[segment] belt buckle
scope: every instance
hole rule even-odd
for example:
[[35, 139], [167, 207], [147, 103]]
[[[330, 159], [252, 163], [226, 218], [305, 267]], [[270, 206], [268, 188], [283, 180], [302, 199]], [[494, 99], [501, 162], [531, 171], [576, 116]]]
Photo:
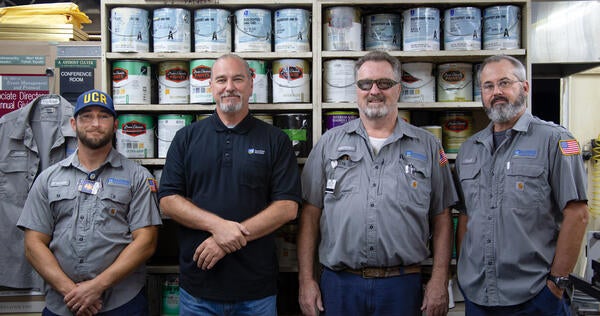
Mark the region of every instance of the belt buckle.
[[380, 273], [380, 269], [372, 268], [364, 268], [360, 271], [362, 272], [362, 277], [367, 279], [374, 278], [378, 278], [382, 277], [382, 274]]

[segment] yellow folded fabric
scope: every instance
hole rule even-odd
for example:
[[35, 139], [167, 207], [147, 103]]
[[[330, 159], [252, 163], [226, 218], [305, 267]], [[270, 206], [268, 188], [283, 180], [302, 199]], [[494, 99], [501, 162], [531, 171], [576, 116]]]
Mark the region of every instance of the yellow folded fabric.
[[0, 8], [0, 23], [19, 24], [26, 24], [31, 23], [38, 24], [42, 23], [47, 24], [72, 24], [81, 29], [83, 24], [88, 24], [92, 22], [86, 14], [80, 11], [78, 5], [71, 3], [47, 3], [43, 4], [39, 4], [16, 6]]

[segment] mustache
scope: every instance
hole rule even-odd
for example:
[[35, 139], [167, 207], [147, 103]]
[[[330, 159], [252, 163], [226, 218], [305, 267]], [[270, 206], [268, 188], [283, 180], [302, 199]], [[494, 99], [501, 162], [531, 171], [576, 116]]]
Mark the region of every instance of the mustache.
[[379, 102], [384, 101], [384, 97], [382, 96], [370, 96], [367, 98], [367, 102], [371, 102], [375, 101]]
[[506, 97], [500, 96], [495, 96], [491, 101], [492, 104], [498, 101], [504, 101], [504, 102], [508, 103], [508, 99]]
[[238, 93], [225, 93], [220, 95], [220, 98], [233, 97], [240, 97], [242, 96]]

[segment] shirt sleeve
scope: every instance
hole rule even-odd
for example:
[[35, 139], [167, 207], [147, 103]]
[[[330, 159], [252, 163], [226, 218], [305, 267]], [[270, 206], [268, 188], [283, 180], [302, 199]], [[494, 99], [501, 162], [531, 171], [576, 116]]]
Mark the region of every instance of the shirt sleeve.
[[43, 172], [34, 182], [29, 192], [22, 212], [17, 222], [17, 227], [23, 230], [28, 229], [34, 230], [50, 236], [52, 235], [54, 228], [54, 222], [48, 196], [48, 172]]
[[556, 135], [550, 142], [549, 156], [551, 157], [550, 171], [551, 169], [550, 180], [554, 198], [562, 211], [569, 201], [587, 201], [588, 199], [586, 192], [587, 176], [586, 174], [579, 144], [572, 134], [566, 131], [562, 131]]
[[452, 207], [458, 203], [458, 197], [450, 168], [450, 164], [441, 144], [439, 140], [435, 139], [435, 143], [433, 144], [434, 154], [431, 168], [432, 168], [431, 190], [432, 194], [430, 208], [430, 214], [435, 215], [439, 214], [446, 208]]
[[324, 144], [326, 135], [323, 135], [311, 151], [303, 168], [301, 181], [302, 185], [302, 192], [303, 200], [321, 209], [323, 208], [323, 203], [325, 187], [324, 163]]
[[133, 231], [143, 227], [162, 224], [158, 205], [157, 196], [156, 180], [153, 177], [144, 167], [139, 166], [133, 170], [135, 170], [133, 175], [134, 183], [132, 187], [132, 198], [129, 209], [129, 222], [130, 230]]

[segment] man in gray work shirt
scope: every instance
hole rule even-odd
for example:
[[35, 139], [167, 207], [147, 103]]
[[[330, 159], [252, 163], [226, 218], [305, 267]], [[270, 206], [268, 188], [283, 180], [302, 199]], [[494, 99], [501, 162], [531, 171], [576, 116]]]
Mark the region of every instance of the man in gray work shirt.
[[456, 168], [465, 205], [459, 218], [458, 243], [462, 242], [458, 264], [458, 278], [466, 300], [466, 315], [570, 315], [570, 310], [563, 291], [568, 288], [568, 277], [576, 263], [588, 219], [587, 197], [585, 185], [586, 177], [578, 143], [565, 128], [536, 118], [526, 111], [526, 101], [529, 88], [524, 67], [519, 60], [509, 56], [491, 56], [483, 62], [478, 75], [484, 109], [492, 122], [483, 130], [466, 140], [460, 148], [456, 163]]
[[[326, 132], [311, 152], [303, 170], [302, 179], [304, 204], [301, 214], [298, 241], [299, 279], [300, 286], [299, 301], [304, 315], [315, 315], [322, 311], [329, 315], [420, 315], [423, 310], [429, 315], [444, 315], [448, 308], [448, 293], [447, 289], [452, 227], [449, 208], [458, 201], [447, 159], [440, 143], [432, 134], [398, 119], [397, 101], [401, 92], [400, 77], [400, 61], [384, 52], [370, 52], [356, 63], [357, 95], [360, 118]], [[433, 270], [423, 296], [420, 263], [429, 257], [430, 221], [433, 225]], [[314, 269], [316, 244], [320, 237], [318, 259], [323, 267], [320, 284], [317, 283]]]

